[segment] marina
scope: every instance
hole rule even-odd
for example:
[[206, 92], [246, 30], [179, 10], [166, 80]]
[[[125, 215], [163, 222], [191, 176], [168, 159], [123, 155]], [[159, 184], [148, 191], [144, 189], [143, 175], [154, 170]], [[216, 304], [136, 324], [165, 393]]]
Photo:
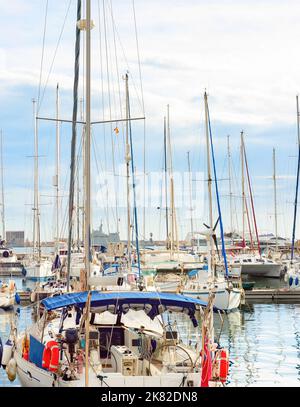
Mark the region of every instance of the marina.
[[[298, 56], [291, 59], [285, 45], [291, 29], [297, 30], [296, 13], [279, 3], [271, 7], [253, 1], [248, 19], [242, 5], [235, 1], [226, 3], [201, 1], [148, 3], [143, 0], [68, 0], [60, 2], [13, 0], [3, 6], [3, 19], [14, 23], [6, 27], [6, 44], [0, 50], [0, 73], [2, 116], [0, 123], [0, 387], [5, 388], [70, 389], [89, 388], [100, 389], [105, 400], [118, 401], [117, 392], [125, 392], [123, 400], [132, 405], [135, 397], [125, 389], [157, 389], [164, 399], [166, 389], [179, 390], [188, 398], [212, 388], [216, 391], [232, 387], [300, 387], [300, 230], [299, 225], [300, 121]], [[276, 20], [283, 24], [277, 38]], [[283, 85], [280, 80], [289, 77]]]

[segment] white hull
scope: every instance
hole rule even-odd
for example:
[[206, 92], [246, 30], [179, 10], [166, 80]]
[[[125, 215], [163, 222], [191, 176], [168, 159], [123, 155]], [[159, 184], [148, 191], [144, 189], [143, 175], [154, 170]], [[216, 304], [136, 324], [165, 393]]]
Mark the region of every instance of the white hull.
[[242, 274], [246, 274], [250, 276], [262, 277], [279, 278], [280, 278], [281, 274], [281, 265], [279, 264], [252, 264], [248, 263], [250, 264], [243, 264], [241, 265], [242, 269]]
[[[222, 289], [216, 290], [215, 294], [214, 305], [219, 309], [226, 311], [237, 309], [239, 307], [241, 300], [241, 293], [239, 289], [232, 288], [232, 290]], [[207, 302], [209, 297], [209, 292], [204, 290], [183, 290], [183, 295], [190, 296]]]
[[[183, 380], [187, 384], [188, 381], [192, 381], [195, 387], [200, 387], [201, 377], [201, 372], [191, 373], [164, 373], [160, 375], [146, 376], [125, 376], [120, 373], [115, 373], [105, 372], [105, 383], [101, 384], [100, 380], [96, 377], [95, 372], [91, 369], [89, 373], [89, 387], [181, 387]], [[85, 379], [84, 369], [80, 380], [69, 381], [65, 381], [61, 379], [55, 380], [54, 376], [51, 372], [38, 368], [38, 367], [22, 358], [17, 350], [14, 355], [14, 358], [17, 364], [17, 371], [18, 377], [23, 387], [85, 387]]]
[[46, 260], [47, 261], [43, 261], [40, 263], [33, 264], [26, 267], [27, 275], [26, 273], [26, 278], [34, 280], [46, 280], [51, 277], [53, 276], [52, 268], [52, 264], [50, 261]]
[[0, 308], [7, 309], [5, 308], [10, 308], [14, 306], [15, 298], [15, 292], [6, 292], [4, 293], [0, 293]]

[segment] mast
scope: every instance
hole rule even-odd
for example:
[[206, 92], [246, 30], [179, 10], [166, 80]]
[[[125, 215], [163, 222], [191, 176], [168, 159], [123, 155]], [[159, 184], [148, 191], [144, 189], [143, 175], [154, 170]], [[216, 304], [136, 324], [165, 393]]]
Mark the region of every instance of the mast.
[[275, 148], [273, 148], [273, 175], [274, 193], [274, 205], [275, 223], [275, 227], [276, 245], [276, 252], [278, 249], [278, 231], [277, 212], [277, 195], [276, 176], [276, 163]]
[[260, 257], [261, 255], [261, 250], [259, 237], [258, 232], [256, 217], [254, 205], [253, 195], [252, 190], [250, 176], [249, 172], [248, 163], [245, 147], [244, 140], [243, 141], [243, 147], [244, 157], [246, 169], [250, 198], [252, 213], [254, 224], [255, 231], [257, 242], [257, 244]]
[[74, 78], [73, 89], [73, 103], [72, 126], [71, 160], [70, 161], [70, 175], [69, 198], [69, 208], [68, 231], [67, 275], [67, 291], [69, 291], [70, 283], [71, 261], [72, 240], [73, 236], [72, 232], [73, 230], [73, 225], [74, 203], [75, 170], [76, 164], [76, 151], [77, 129], [77, 120], [78, 98], [79, 69], [80, 49], [80, 31], [82, 28], [80, 24], [81, 22], [81, 9], [82, 7], [81, 0], [77, 0], [77, 19], [76, 30], [75, 53]]
[[34, 205], [33, 210], [34, 214], [33, 225], [33, 257], [39, 261], [41, 256], [40, 241], [40, 235], [39, 214], [39, 200], [38, 196], [39, 192], [38, 177], [38, 169], [39, 171], [38, 162], [38, 131], [37, 127], [36, 106], [36, 100], [34, 99], [32, 100], [33, 106], [34, 132]]
[[[82, 178], [82, 209], [81, 207], [82, 215], [82, 227], [81, 234], [82, 232], [81, 241], [84, 242], [84, 236], [85, 232], [84, 221], [85, 216], [84, 211], [84, 202], [85, 192], [84, 188], [85, 184], [85, 177], [84, 173], [85, 161], [85, 156], [84, 158], [85, 152], [85, 126], [83, 126], [82, 129]], [[81, 116], [81, 120], [84, 121], [84, 108], [83, 104], [84, 104], [83, 98], [81, 98], [80, 101]]]
[[165, 203], [166, 223], [166, 238], [167, 248], [169, 245], [169, 222], [168, 203], [168, 176], [167, 157], [167, 138], [166, 121], [166, 117], [164, 117], [164, 165], [165, 185]]
[[4, 175], [3, 156], [3, 133], [1, 129], [1, 199], [2, 211], [1, 215], [2, 225], [2, 240], [6, 240], [5, 221], [5, 211], [4, 192]]
[[55, 180], [54, 185], [56, 189], [56, 212], [55, 235], [55, 251], [57, 255], [59, 252], [59, 191], [60, 185], [59, 181], [60, 167], [60, 133], [59, 110], [60, 106], [59, 91], [59, 84], [57, 84], [56, 93], [56, 169]]
[[126, 104], [126, 146], [125, 158], [126, 162], [126, 168], [127, 190], [127, 245], [128, 261], [128, 265], [130, 271], [131, 269], [131, 232], [131, 226], [130, 203], [130, 162], [132, 158], [130, 153], [129, 136], [129, 103], [128, 96], [129, 92], [128, 85], [128, 75], [126, 72], [125, 79]]
[[130, 147], [131, 165], [132, 183], [133, 195], [133, 210], [134, 208], [133, 214], [134, 218], [135, 238], [136, 250], [138, 269], [138, 276], [139, 274], [138, 282], [138, 286], [141, 291], [143, 287], [143, 278], [141, 274], [140, 252], [139, 247], [139, 238], [138, 221], [137, 216], [136, 193], [135, 169], [134, 162], [133, 146], [132, 133], [131, 123], [130, 104], [129, 94], [128, 81], [128, 74], [126, 74], [126, 82], [127, 83], [126, 90], [126, 100], [128, 120], [129, 126], [128, 131], [129, 129], [129, 139]]
[[243, 131], [241, 131], [241, 136], [240, 134], [241, 140], [240, 152], [241, 156], [241, 163], [242, 189], [242, 232], [243, 248], [243, 252], [245, 252], [245, 198], [245, 188], [244, 169], [244, 157], [243, 138]]
[[[209, 207], [209, 219], [211, 231], [212, 231], [213, 226], [213, 222], [212, 199], [212, 185], [211, 168], [210, 153], [209, 130], [208, 104], [206, 90], [204, 94], [205, 110], [205, 130], [206, 136], [207, 158], [207, 185], [208, 189]], [[209, 240], [210, 245], [211, 257], [210, 261], [211, 261], [210, 267], [213, 278], [215, 276], [214, 265], [214, 254], [215, 256], [214, 244], [213, 240], [212, 233], [210, 233]]]
[[[167, 139], [169, 154], [168, 158], [169, 160], [169, 166], [170, 188], [170, 210], [171, 224], [170, 243], [171, 255], [171, 259], [173, 259], [174, 251], [176, 249], [178, 250], [179, 245], [178, 244], [178, 239], [177, 226], [175, 206], [174, 199], [174, 184], [173, 171], [172, 154], [171, 143], [170, 126], [170, 122], [169, 105], [167, 105]], [[176, 244], [174, 243], [176, 239]]]
[[296, 97], [297, 117], [297, 125], [298, 145], [298, 161], [297, 170], [296, 189], [294, 205], [294, 210], [293, 227], [292, 238], [291, 257], [291, 265], [293, 262], [295, 245], [295, 241], [296, 221], [297, 215], [298, 195], [299, 183], [300, 163], [300, 136], [299, 115], [299, 105], [298, 94]]
[[231, 169], [231, 160], [230, 141], [230, 137], [231, 136], [227, 135], [227, 142], [228, 160], [228, 171], [229, 185], [229, 189], [230, 207], [230, 231], [232, 238], [232, 242], [233, 240], [233, 235], [232, 237], [233, 231], [233, 220], [232, 201], [232, 186], [231, 182], [232, 178]]
[[[193, 242], [194, 229], [193, 226], [193, 217], [192, 198], [192, 184], [191, 173], [190, 156], [190, 152], [187, 152], [188, 169], [189, 175], [189, 189], [190, 207], [190, 218], [191, 236], [191, 241]], [[192, 246], [193, 248], [193, 244], [192, 242]]]
[[84, 238], [85, 258], [85, 267], [87, 279], [89, 278], [90, 274], [91, 239], [90, 235], [91, 227], [91, 170], [90, 166], [91, 150], [91, 0], [86, 0], [86, 118], [85, 141], [85, 166], [84, 170], [85, 176], [85, 234]]

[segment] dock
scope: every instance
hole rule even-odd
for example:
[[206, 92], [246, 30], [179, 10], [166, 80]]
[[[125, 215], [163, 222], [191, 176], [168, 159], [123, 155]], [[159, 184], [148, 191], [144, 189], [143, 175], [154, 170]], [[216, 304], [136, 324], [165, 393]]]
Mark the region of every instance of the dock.
[[0, 264], [0, 277], [24, 277], [22, 273], [23, 265], [21, 262], [17, 262], [13, 263], [8, 263]]
[[286, 303], [300, 303], [300, 290], [278, 289], [254, 289], [252, 290], [245, 290], [245, 296], [246, 302], [253, 303], [274, 303], [272, 302], [279, 303], [281, 302]]

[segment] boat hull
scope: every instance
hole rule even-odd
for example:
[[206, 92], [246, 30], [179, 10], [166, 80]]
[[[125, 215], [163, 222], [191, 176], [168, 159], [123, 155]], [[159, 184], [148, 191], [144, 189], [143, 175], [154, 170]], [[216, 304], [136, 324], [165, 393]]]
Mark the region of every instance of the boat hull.
[[[147, 376], [125, 376], [120, 373], [105, 373], [105, 378], [103, 382], [98, 379], [95, 374], [89, 374], [89, 387], [182, 387], [183, 382], [187, 387], [188, 382], [192, 382], [194, 387], [200, 387], [201, 377], [201, 372], [194, 372], [192, 373], [166, 373], [161, 375]], [[84, 370], [80, 380], [68, 381], [60, 380], [62, 379], [55, 380], [55, 376], [50, 372], [36, 366], [32, 363], [22, 358], [19, 352], [15, 352], [14, 358], [17, 364], [17, 374], [22, 387], [85, 387], [84, 376]]]
[[241, 269], [242, 274], [246, 274], [250, 276], [262, 277], [279, 278], [280, 278], [281, 274], [281, 265], [279, 264], [243, 264], [241, 265], [242, 271]]
[[[225, 288], [225, 289], [216, 290], [215, 295], [214, 304], [219, 310], [229, 311], [237, 309], [239, 307], [241, 300], [241, 291], [234, 288], [230, 290]], [[207, 302], [210, 294], [208, 291], [202, 290], [183, 290], [182, 294], [184, 295], [193, 297], [201, 300]]]

